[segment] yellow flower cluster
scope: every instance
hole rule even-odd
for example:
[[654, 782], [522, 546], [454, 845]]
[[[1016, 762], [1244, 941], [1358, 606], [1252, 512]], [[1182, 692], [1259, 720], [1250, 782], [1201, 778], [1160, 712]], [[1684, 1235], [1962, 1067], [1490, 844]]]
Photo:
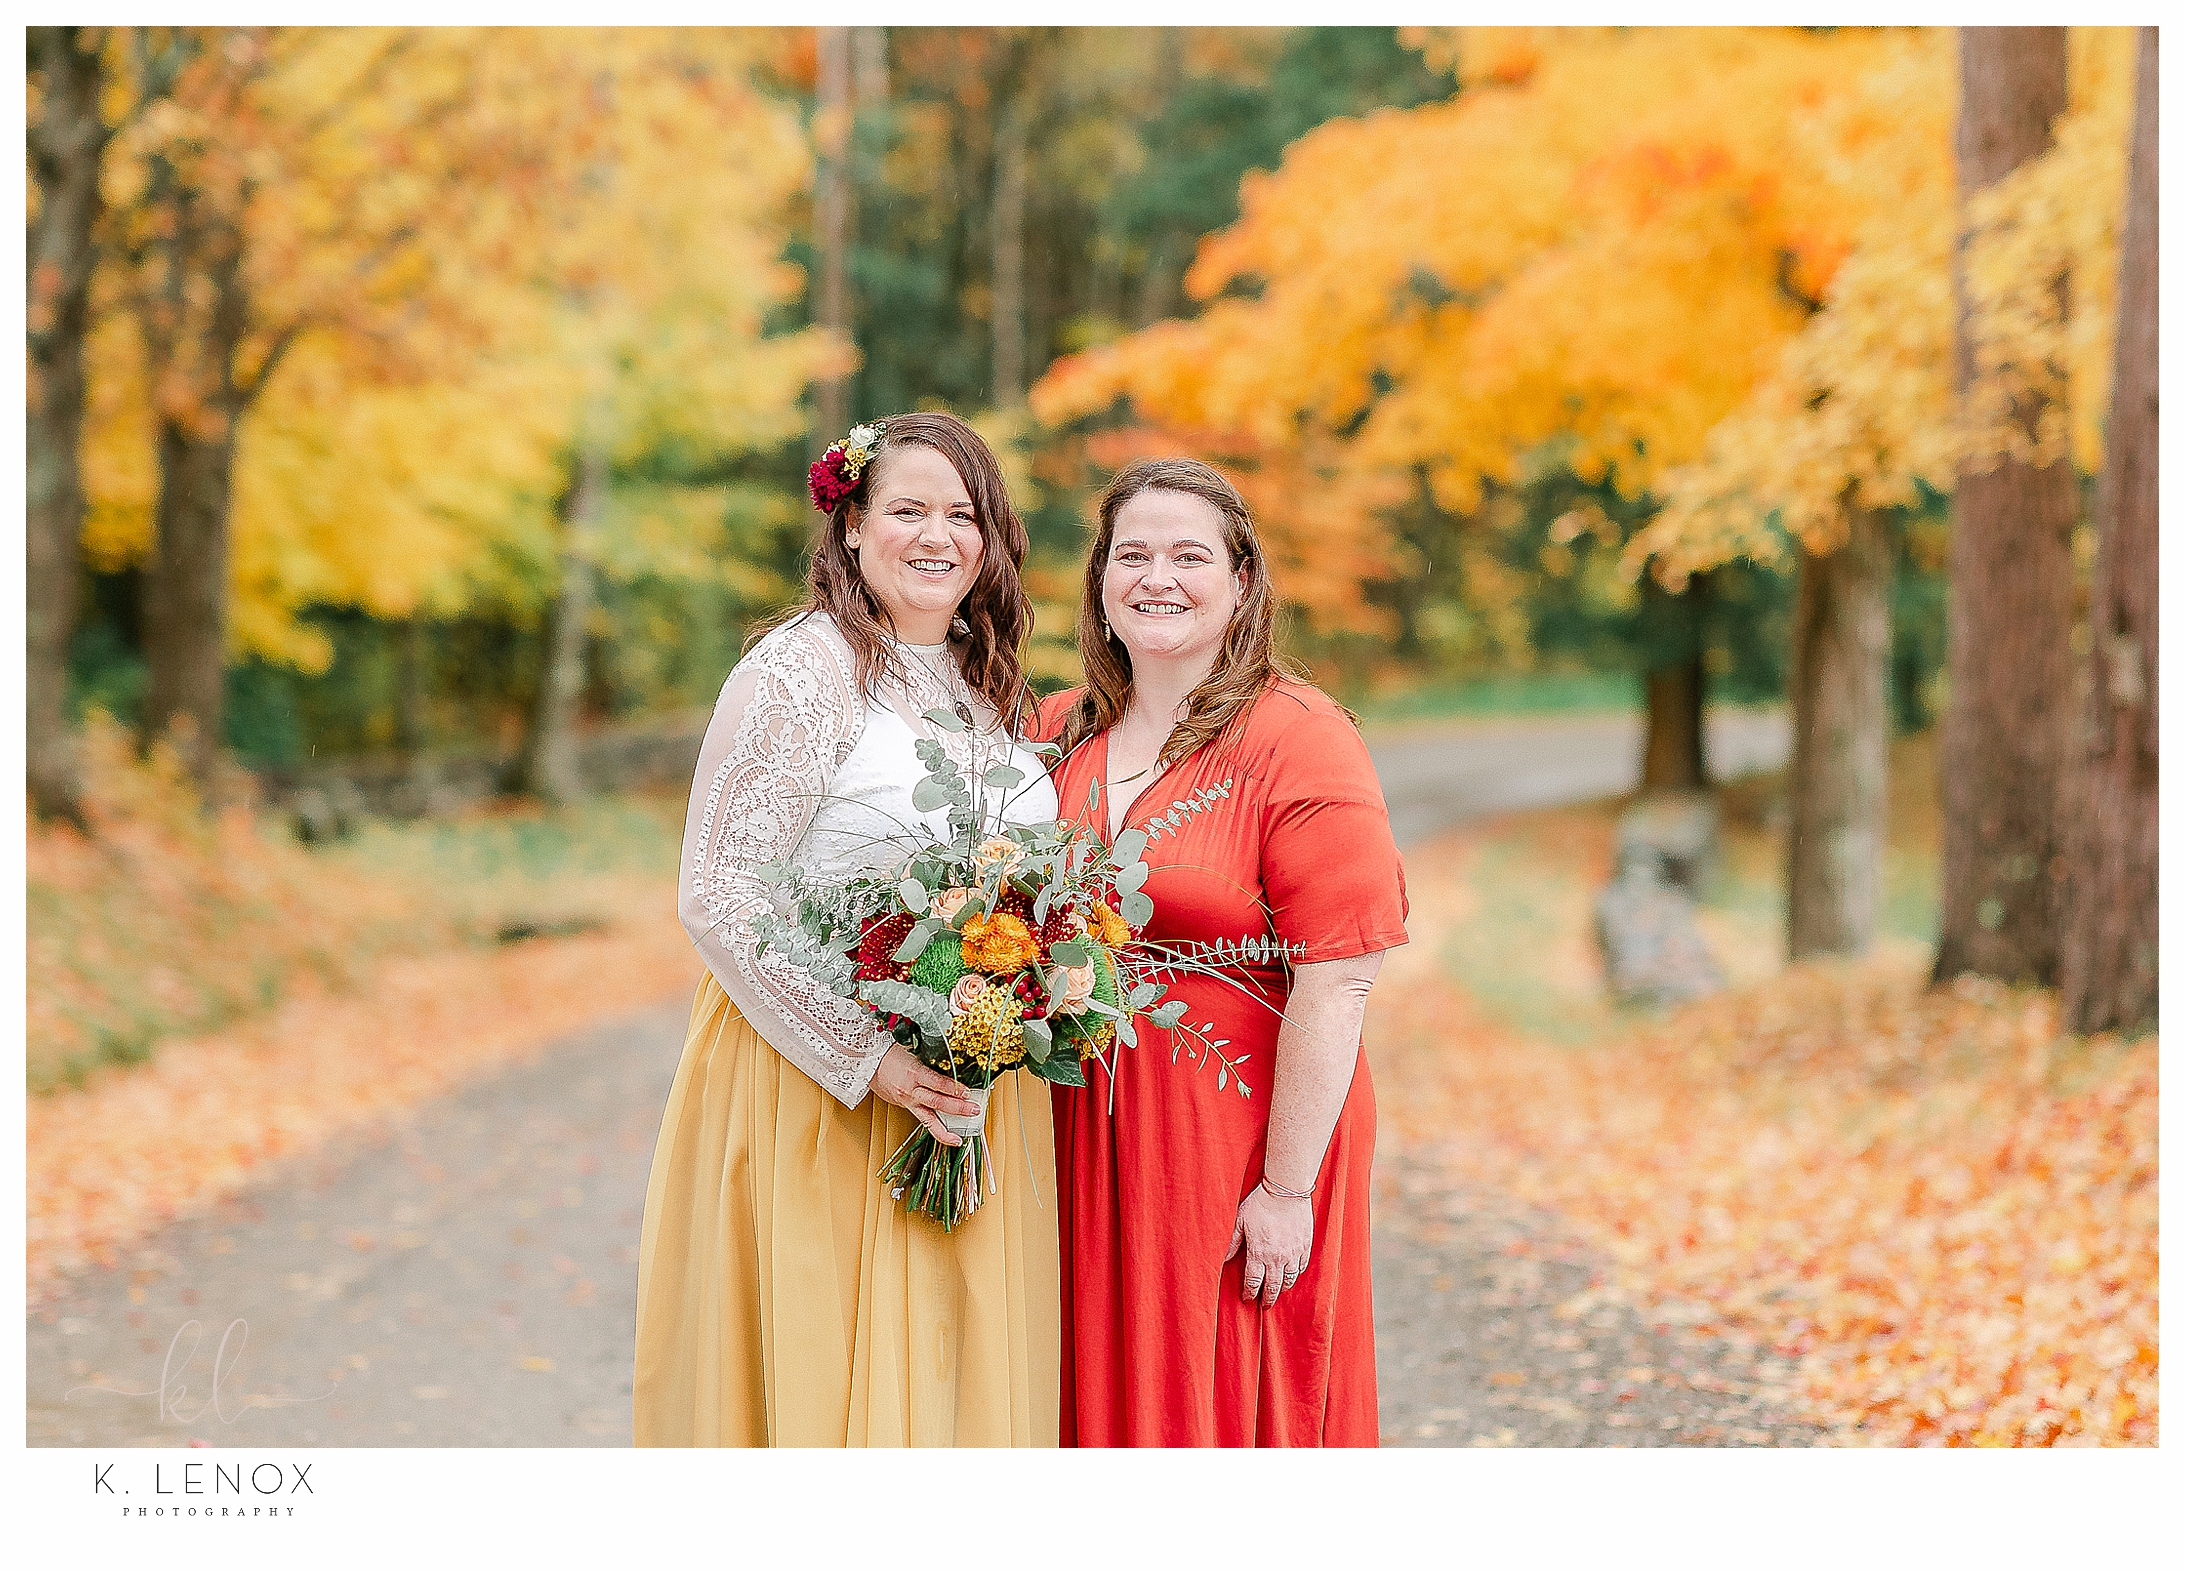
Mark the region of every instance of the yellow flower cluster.
[[966, 966], [978, 971], [1006, 976], [1017, 972], [1037, 958], [1037, 945], [1029, 928], [1021, 918], [1009, 913], [983, 914], [968, 921], [962, 929], [963, 960]]
[[1118, 948], [1128, 944], [1132, 937], [1128, 925], [1113, 911], [1103, 903], [1095, 902], [1093, 906], [1093, 921], [1090, 927], [1092, 935], [1111, 948]]
[[1077, 1040], [1077, 1050], [1080, 1061], [1090, 1060], [1104, 1053], [1109, 1045], [1115, 1040], [1116, 1030], [1113, 1022], [1103, 1018], [1097, 1030], [1092, 1034]]
[[1020, 1003], [1005, 989], [990, 988], [973, 1001], [968, 1010], [952, 1022], [948, 1038], [949, 1048], [957, 1056], [988, 1070], [1000, 1070], [1024, 1060], [1025, 1052]]

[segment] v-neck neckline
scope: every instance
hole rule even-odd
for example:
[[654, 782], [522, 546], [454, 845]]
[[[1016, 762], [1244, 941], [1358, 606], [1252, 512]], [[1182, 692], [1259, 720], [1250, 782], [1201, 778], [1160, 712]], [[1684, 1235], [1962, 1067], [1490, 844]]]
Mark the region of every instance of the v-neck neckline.
[[1121, 824], [1117, 826], [1109, 805], [1114, 793], [1110, 778], [1111, 747], [1113, 727], [1100, 733], [1100, 753], [1098, 761], [1098, 779], [1104, 795], [1101, 804], [1102, 826], [1111, 845], [1132, 826], [1132, 819], [1147, 802], [1154, 789], [1189, 761], [1196, 754], [1184, 756], [1159, 769], [1138, 792], [1125, 811]]

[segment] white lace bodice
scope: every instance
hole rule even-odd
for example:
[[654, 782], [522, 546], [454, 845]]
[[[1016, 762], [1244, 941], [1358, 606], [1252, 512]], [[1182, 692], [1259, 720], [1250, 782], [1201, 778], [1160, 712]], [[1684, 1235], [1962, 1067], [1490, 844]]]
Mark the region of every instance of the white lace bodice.
[[815, 612], [770, 632], [738, 663], [725, 683], [701, 749], [686, 821], [680, 913], [709, 969], [755, 1030], [796, 1066], [849, 1106], [861, 1102], [888, 1042], [863, 1006], [839, 996], [775, 953], [759, 958], [749, 919], [775, 896], [756, 870], [780, 859], [822, 875], [847, 876], [897, 863], [921, 839], [946, 840], [946, 810], [921, 815], [911, 804], [912, 788], [925, 771], [914, 751], [918, 738], [933, 737], [968, 775], [1008, 762], [1027, 778], [1002, 811], [1011, 825], [1055, 820], [1058, 804], [1041, 760], [1006, 736], [987, 707], [970, 700], [977, 726], [954, 734], [932, 726], [923, 712], [969, 699], [946, 647], [898, 646], [906, 681], [886, 681], [870, 702], [858, 693], [853, 653], [829, 617]]

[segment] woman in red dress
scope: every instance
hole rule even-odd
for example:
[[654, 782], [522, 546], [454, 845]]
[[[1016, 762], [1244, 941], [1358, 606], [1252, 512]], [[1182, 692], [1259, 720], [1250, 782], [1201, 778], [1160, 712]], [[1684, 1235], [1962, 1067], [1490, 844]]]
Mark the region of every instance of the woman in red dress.
[[1369, 1196], [1376, 1110], [1359, 1040], [1366, 998], [1384, 951], [1405, 941], [1403, 877], [1376, 774], [1355, 725], [1332, 700], [1285, 671], [1272, 651], [1273, 596], [1249, 510], [1225, 478], [1193, 460], [1135, 463], [1104, 494], [1077, 627], [1089, 682], [1043, 706], [1044, 733], [1064, 747], [1055, 775], [1062, 811], [1110, 841], [1129, 828], [1146, 832], [1153, 939], [1188, 948], [1259, 942], [1216, 976], [1173, 973], [1171, 992], [1220, 1045], [1145, 1027], [1136, 1048], [1116, 1044], [1083, 1090], [1053, 1089], [1062, 1279], [1062, 1444], [1085, 1446], [1377, 1446], [1379, 1435], [1372, 1318]]

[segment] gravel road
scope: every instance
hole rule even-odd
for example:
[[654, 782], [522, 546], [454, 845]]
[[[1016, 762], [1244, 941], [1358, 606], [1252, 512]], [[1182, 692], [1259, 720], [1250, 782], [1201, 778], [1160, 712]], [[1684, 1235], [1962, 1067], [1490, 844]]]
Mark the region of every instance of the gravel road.
[[[170, 1226], [33, 1310], [27, 1327], [29, 1445], [626, 1446], [637, 1238], [654, 1136], [678, 1055], [688, 1006], [680, 1000], [567, 1038], [458, 1092], [287, 1165], [206, 1215]], [[1384, 1150], [1377, 1171], [1375, 1272], [1384, 1441], [1412, 1445], [1784, 1444], [1808, 1439], [1755, 1394], [1769, 1375], [1732, 1346], [1610, 1304], [1572, 1311], [1595, 1265], [1547, 1219], [1503, 1198], [1455, 1190], [1437, 1179], [1430, 1155]], [[1373, 747], [1400, 841], [1408, 847], [1475, 814], [1603, 797], [1633, 785], [1640, 733], [1632, 718], [1584, 717], [1412, 728], [1377, 735]], [[1786, 742], [1781, 716], [1720, 712], [1708, 734], [1713, 767], [1724, 776], [1780, 763]]]

